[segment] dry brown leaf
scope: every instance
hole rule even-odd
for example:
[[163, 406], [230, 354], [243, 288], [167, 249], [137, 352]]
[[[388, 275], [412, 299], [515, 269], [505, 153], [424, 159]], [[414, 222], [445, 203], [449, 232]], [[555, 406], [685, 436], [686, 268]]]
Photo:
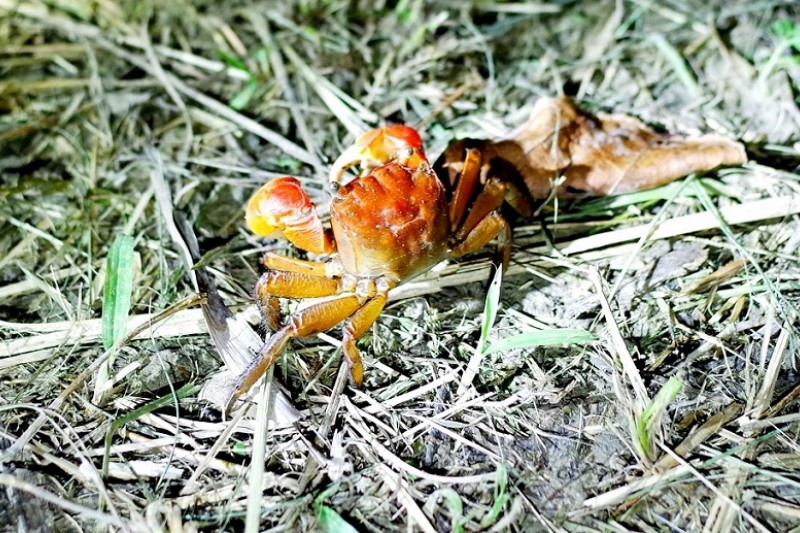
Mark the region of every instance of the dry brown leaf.
[[493, 141], [462, 140], [451, 143], [443, 155], [452, 182], [466, 147], [478, 146], [484, 149], [484, 163], [495, 165], [498, 158], [510, 164], [519, 172], [526, 188], [534, 200], [550, 197], [552, 180], [559, 176], [565, 177], [557, 193], [559, 197], [621, 194], [650, 188], [665, 184], [691, 173], [708, 171], [719, 166], [743, 164], [747, 159], [743, 145], [722, 136], [708, 135], [692, 137], [656, 132], [635, 118], [619, 114], [600, 114], [596, 116], [578, 108], [568, 97], [542, 98], [536, 103], [528, 121], [506, 138]]
[[745, 259], [739, 258], [729, 262], [703, 278], [695, 285], [686, 291], [687, 294], [694, 294], [708, 291], [710, 288], [715, 287], [729, 280], [742, 271], [745, 265]]

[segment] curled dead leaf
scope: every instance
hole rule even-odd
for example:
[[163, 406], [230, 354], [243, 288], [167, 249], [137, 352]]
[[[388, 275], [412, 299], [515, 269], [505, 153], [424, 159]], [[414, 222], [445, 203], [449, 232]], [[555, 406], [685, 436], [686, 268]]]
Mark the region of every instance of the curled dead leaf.
[[[201, 392], [201, 398], [224, 410], [235, 386], [235, 379], [246, 367], [249, 362], [262, 347], [263, 341], [242, 315], [234, 315], [224, 303], [216, 288], [204, 270], [198, 274], [198, 283], [207, 295], [207, 302], [202, 308], [204, 318], [208, 327], [210, 336], [225, 364], [225, 368], [206, 382]], [[274, 423], [277, 428], [291, 425], [301, 418], [301, 414], [290, 401], [284, 388], [275, 380], [271, 389], [272, 396], [270, 401], [272, 405], [270, 424]]]
[[[200, 397], [224, 411], [228, 408], [228, 401], [235, 387], [236, 378], [263, 346], [263, 341], [241, 314], [234, 315], [224, 302], [207, 269], [201, 265], [192, 269], [200, 260], [199, 248], [193, 227], [184, 216], [175, 216], [176, 232], [172, 235], [180, 248], [185, 251], [187, 265], [195, 279], [199, 292], [205, 295], [205, 301], [202, 305], [202, 314], [212, 341], [225, 364], [225, 368], [207, 380], [200, 393]], [[275, 378], [272, 389], [270, 423], [278, 427], [290, 426], [300, 419], [301, 415], [291, 402], [284, 387]], [[239, 402], [238, 408], [244, 402]]]
[[446, 150], [440, 163], [447, 167], [452, 182], [460, 170], [458, 161], [463, 161], [465, 149], [472, 147], [482, 148], [484, 155], [484, 175], [503, 172], [502, 165], [511, 165], [518, 173], [521, 181], [518, 185], [534, 199], [549, 198], [554, 179], [562, 175], [557, 193], [558, 197], [596, 196], [619, 194], [657, 187], [694, 172], [704, 172], [720, 166], [742, 165], [747, 159], [743, 144], [718, 135], [705, 135], [692, 137], [656, 132], [635, 118], [620, 114], [592, 114], [577, 107], [568, 97], [556, 98], [542, 98], [536, 103], [528, 121], [504, 139], [486, 141], [466, 139], [453, 142]]

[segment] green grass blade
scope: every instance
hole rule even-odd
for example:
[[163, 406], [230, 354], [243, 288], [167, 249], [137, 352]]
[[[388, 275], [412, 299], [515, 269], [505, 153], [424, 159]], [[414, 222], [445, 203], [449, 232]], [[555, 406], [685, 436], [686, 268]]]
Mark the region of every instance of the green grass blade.
[[696, 74], [692, 70], [687, 61], [675, 47], [661, 34], [653, 34], [650, 38], [667, 63], [672, 69], [678, 79], [684, 86], [691, 97], [696, 99], [702, 97], [703, 92], [697, 80]]
[[497, 315], [499, 308], [500, 292], [502, 281], [502, 270], [497, 268], [493, 279], [488, 289], [486, 297], [481, 330], [481, 335], [479, 345], [479, 351], [484, 352], [488, 341], [488, 337]]
[[642, 191], [638, 191], [615, 196], [602, 197], [585, 201], [578, 206], [579, 211], [584, 217], [588, 214], [613, 211], [633, 205], [639, 206], [643, 204], [666, 200], [670, 200], [679, 195], [684, 196], [691, 195], [690, 191], [682, 191], [685, 187], [685, 183], [681, 182], [672, 182], [672, 183], [659, 187]]
[[493, 503], [491, 508], [481, 520], [480, 524], [482, 528], [487, 528], [495, 523], [501, 516], [507, 504], [511, 501], [511, 497], [507, 490], [507, 485], [508, 481], [506, 465], [500, 464], [498, 466], [496, 482], [493, 493]]
[[[463, 508], [463, 502], [458, 492], [451, 488], [443, 488], [434, 491], [428, 499], [425, 511], [429, 505], [434, 504], [440, 497], [449, 511], [452, 518], [451, 529], [449, 530], [453, 533], [464, 533], [464, 524], [468, 520], [464, 517]], [[429, 514], [432, 514], [432, 506]]]
[[106, 277], [103, 292], [102, 315], [102, 336], [104, 348], [108, 349], [121, 340], [126, 334], [127, 319], [130, 307], [133, 281], [134, 238], [128, 235], [118, 235], [110, 247], [106, 263]]
[[644, 209], [654, 203], [662, 201], [670, 201], [680, 197], [696, 197], [697, 193], [689, 183], [696, 182], [714, 196], [724, 196], [738, 201], [737, 193], [733, 189], [716, 179], [708, 178], [696, 178], [695, 180], [687, 179], [677, 181], [655, 188], [613, 196], [602, 197], [581, 201], [568, 213], [559, 215], [561, 220], [583, 220], [588, 216], [620, 215], [619, 210], [635, 205], [639, 209]]
[[230, 100], [229, 105], [234, 109], [238, 111], [244, 109], [252, 100], [258, 90], [259, 86], [258, 82], [255, 78], [251, 77], [247, 82], [244, 88], [240, 91]]
[[321, 530], [327, 533], [357, 533], [357, 530], [345, 520], [333, 509], [324, 505], [320, 505], [317, 509], [317, 518]]
[[567, 345], [588, 343], [597, 340], [596, 336], [586, 330], [578, 329], [553, 329], [551, 330], [540, 330], [528, 331], [502, 339], [495, 341], [485, 347], [484, 354], [505, 351], [518, 348], [525, 348], [537, 346]]
[[218, 51], [217, 54], [221, 61], [228, 66], [239, 70], [245, 72], [249, 74], [250, 70], [246, 62], [239, 58], [233, 55], [226, 53], [222, 51]]
[[669, 405], [683, 388], [683, 380], [677, 376], [673, 376], [663, 385], [656, 395], [647, 405], [636, 421], [636, 431], [637, 447], [645, 459], [653, 459], [652, 447], [653, 439], [656, 429], [659, 425], [668, 405]]

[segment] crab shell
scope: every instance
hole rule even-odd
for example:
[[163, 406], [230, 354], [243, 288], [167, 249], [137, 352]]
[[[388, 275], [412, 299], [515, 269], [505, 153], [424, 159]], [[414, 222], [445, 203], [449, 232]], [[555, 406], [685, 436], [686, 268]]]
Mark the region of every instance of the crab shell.
[[395, 162], [374, 168], [370, 174], [353, 180], [340, 187], [331, 205], [331, 224], [341, 263], [346, 272], [362, 277], [387, 275], [399, 282], [411, 278], [428, 270], [446, 257], [449, 226], [444, 187], [426, 161], [413, 169]]

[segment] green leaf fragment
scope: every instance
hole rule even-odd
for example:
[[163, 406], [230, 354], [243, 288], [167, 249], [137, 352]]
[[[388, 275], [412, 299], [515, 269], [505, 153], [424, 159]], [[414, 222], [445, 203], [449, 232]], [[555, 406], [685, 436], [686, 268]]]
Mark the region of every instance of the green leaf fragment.
[[499, 464], [496, 474], [496, 483], [493, 492], [493, 503], [491, 508], [481, 520], [480, 523], [481, 527], [487, 528], [496, 522], [502, 515], [504, 509], [511, 499], [511, 497], [507, 490], [507, 470], [504, 464]]
[[118, 235], [110, 247], [106, 263], [106, 275], [103, 292], [102, 315], [102, 335], [104, 348], [109, 349], [125, 337], [127, 330], [127, 320], [130, 308], [133, 283], [134, 238], [128, 235]]
[[800, 26], [790, 19], [787, 18], [776, 21], [771, 28], [773, 34], [783, 40], [792, 47], [800, 47]]
[[672, 402], [682, 389], [683, 385], [683, 380], [677, 376], [673, 376], [663, 385], [656, 395], [647, 405], [636, 421], [637, 438], [641, 450], [650, 459], [654, 432], [660, 423], [668, 405]]
[[357, 533], [357, 530], [345, 520], [333, 509], [324, 505], [320, 505], [317, 509], [317, 517], [320, 528], [327, 533]]
[[232, 98], [229, 104], [232, 109], [241, 110], [248, 105], [255, 95], [258, 88], [258, 83], [255, 78], [251, 77], [243, 89]]
[[463, 533], [464, 529], [464, 525], [468, 520], [463, 514], [463, 502], [458, 492], [451, 488], [443, 488], [435, 491], [428, 497], [428, 502], [423, 510], [431, 514], [439, 498], [441, 498], [445, 506], [449, 511], [452, 518], [451, 529], [449, 530], [453, 533]]
[[221, 61], [228, 66], [247, 73], [250, 73], [250, 70], [245, 61], [244, 61], [237, 57], [222, 51], [218, 51], [217, 53]]
[[112, 421], [105, 438], [105, 446], [102, 467], [102, 474], [104, 478], [108, 476], [108, 472], [110, 460], [110, 450], [113, 438], [119, 429], [123, 427], [130, 422], [138, 419], [161, 408], [176, 402], [183, 398], [194, 394], [202, 388], [194, 383], [185, 383], [180, 389], [163, 396], [135, 409]]
[[499, 307], [500, 292], [502, 281], [502, 270], [498, 268], [490, 285], [486, 295], [482, 326], [481, 327], [481, 334], [479, 347], [482, 352], [485, 350], [488, 340], [489, 333], [495, 321]]
[[505, 351], [518, 348], [525, 348], [537, 346], [569, 345], [574, 344], [581, 344], [596, 341], [597, 337], [588, 331], [580, 329], [554, 329], [550, 330], [542, 330], [528, 331], [502, 339], [493, 342], [485, 347], [484, 354]]

